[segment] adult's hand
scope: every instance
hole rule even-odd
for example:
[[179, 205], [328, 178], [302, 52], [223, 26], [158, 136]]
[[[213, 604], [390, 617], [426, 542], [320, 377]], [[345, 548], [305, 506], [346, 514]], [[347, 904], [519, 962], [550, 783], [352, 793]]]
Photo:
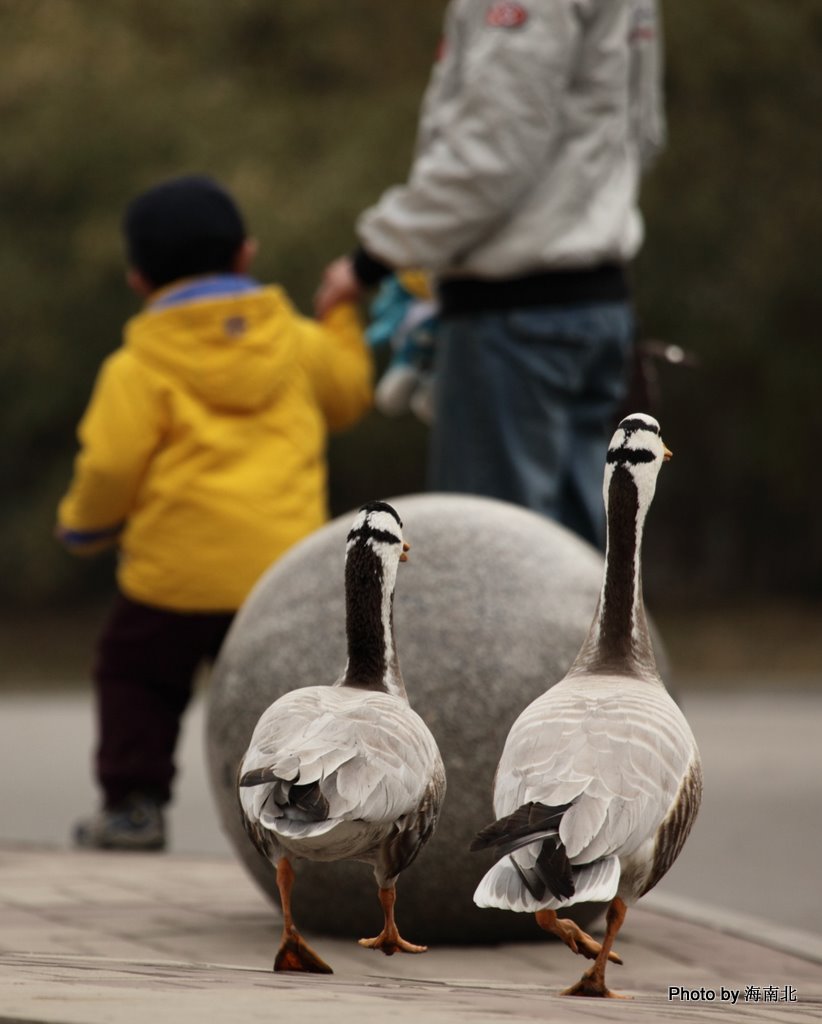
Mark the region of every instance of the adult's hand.
[[321, 319], [335, 306], [342, 302], [358, 302], [364, 293], [364, 288], [355, 274], [352, 259], [346, 255], [333, 261], [326, 267], [320, 284], [315, 295], [314, 302], [316, 316]]

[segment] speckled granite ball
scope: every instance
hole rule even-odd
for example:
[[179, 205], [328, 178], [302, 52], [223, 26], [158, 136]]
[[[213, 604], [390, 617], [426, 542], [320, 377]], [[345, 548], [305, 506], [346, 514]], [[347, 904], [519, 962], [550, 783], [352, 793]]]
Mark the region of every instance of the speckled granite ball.
[[[597, 551], [559, 526], [529, 511], [498, 501], [455, 495], [419, 495], [389, 499], [403, 519], [405, 539], [411, 544], [408, 562], [399, 567], [395, 597], [395, 628], [401, 667], [410, 701], [436, 737], [447, 769], [448, 789], [436, 834], [398, 882], [397, 917], [404, 936], [415, 943], [488, 942], [543, 937], [532, 916], [475, 908], [471, 895], [493, 857], [467, 851], [475, 832], [493, 819], [491, 796], [494, 771], [511, 724], [526, 704], [564, 675], [588, 631], [601, 585], [603, 559]], [[223, 826], [246, 867], [269, 895], [276, 899], [275, 871], [257, 852], [243, 831], [236, 793], [237, 770], [259, 715], [272, 701], [295, 687], [333, 683], [346, 662], [343, 575], [346, 536], [355, 512], [336, 519], [290, 551], [263, 577], [236, 619], [214, 671], [209, 692], [207, 743], [212, 785]], [[378, 933], [383, 922], [372, 872], [364, 863], [316, 864], [298, 860], [293, 905], [296, 922], [305, 931], [356, 937]], [[572, 914], [583, 925], [599, 914], [600, 907], [572, 907]]]

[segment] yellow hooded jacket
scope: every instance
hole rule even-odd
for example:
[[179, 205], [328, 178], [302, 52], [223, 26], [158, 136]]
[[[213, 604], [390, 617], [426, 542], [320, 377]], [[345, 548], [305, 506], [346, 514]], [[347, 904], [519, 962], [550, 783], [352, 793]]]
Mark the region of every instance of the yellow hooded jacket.
[[124, 344], [104, 362], [78, 432], [80, 444], [72, 482], [58, 509], [58, 535], [72, 551], [89, 554], [116, 541], [121, 548], [117, 582], [126, 595], [141, 602], [178, 611], [229, 611], [237, 609], [263, 571], [293, 544], [321, 525], [327, 517], [326, 432], [352, 425], [369, 407], [372, 394], [372, 363], [355, 307], [340, 305], [321, 324], [298, 314], [280, 288], [260, 286], [246, 278], [194, 279], [158, 294], [146, 310], [126, 323]]

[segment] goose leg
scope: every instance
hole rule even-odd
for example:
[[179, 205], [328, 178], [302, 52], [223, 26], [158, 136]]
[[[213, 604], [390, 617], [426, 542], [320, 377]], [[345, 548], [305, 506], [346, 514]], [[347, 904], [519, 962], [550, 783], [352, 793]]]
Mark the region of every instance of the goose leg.
[[606, 914], [606, 933], [600, 950], [591, 968], [585, 972], [579, 982], [561, 993], [567, 995], [594, 997], [625, 998], [631, 998], [612, 993], [605, 985], [605, 969], [613, 942], [624, 920], [627, 909], [626, 904], [617, 896], [611, 903]]
[[[559, 938], [575, 953], [592, 960], [596, 958], [602, 948], [600, 943], [582, 929], [572, 919], [560, 919], [554, 911], [545, 909], [536, 912], [535, 917], [538, 925], [544, 930], [553, 934]], [[617, 953], [609, 950], [608, 959], [613, 962], [621, 965], [623, 961]]]
[[281, 901], [283, 917], [283, 934], [281, 944], [276, 956], [273, 968], [275, 972], [288, 972], [333, 973], [332, 969], [305, 943], [294, 924], [291, 909], [291, 892], [296, 875], [287, 857], [281, 857], [277, 863], [277, 884]]
[[378, 949], [390, 956], [397, 952], [420, 953], [427, 951], [427, 946], [420, 946], [409, 943], [400, 936], [394, 917], [394, 905], [396, 901], [396, 889], [392, 886], [388, 888], [379, 888], [379, 897], [384, 913], [384, 926], [379, 935], [373, 938], [364, 938], [359, 940], [360, 945], [367, 948]]

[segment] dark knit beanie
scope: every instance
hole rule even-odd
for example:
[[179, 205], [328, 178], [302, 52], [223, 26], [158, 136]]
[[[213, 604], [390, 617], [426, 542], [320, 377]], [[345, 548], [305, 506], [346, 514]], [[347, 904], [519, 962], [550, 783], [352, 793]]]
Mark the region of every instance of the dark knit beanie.
[[158, 288], [181, 278], [230, 271], [233, 259], [246, 237], [245, 227], [240, 213], [232, 197], [216, 182], [205, 176], [192, 175], [174, 178], [163, 182], [138, 195], [127, 207], [123, 224], [129, 263], [143, 274], [153, 286]]

